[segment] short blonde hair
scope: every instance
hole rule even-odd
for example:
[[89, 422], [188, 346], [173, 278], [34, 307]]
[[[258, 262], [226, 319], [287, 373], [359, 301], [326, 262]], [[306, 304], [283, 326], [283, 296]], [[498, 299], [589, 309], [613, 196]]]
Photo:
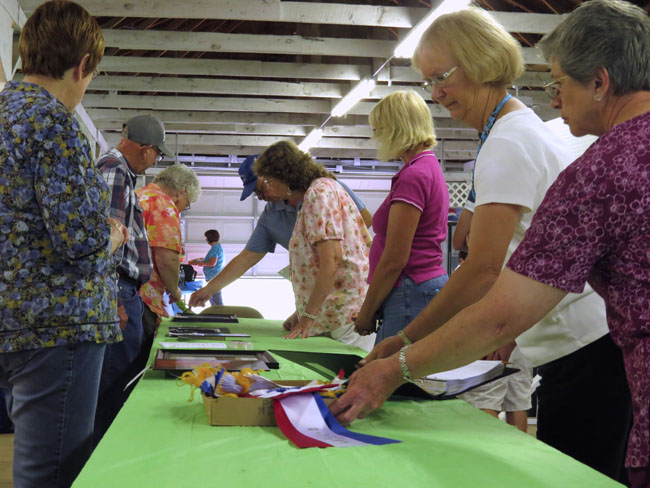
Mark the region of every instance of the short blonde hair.
[[406, 152], [424, 144], [427, 148], [435, 146], [436, 140], [431, 112], [422, 97], [412, 91], [395, 91], [384, 98], [371, 110], [369, 120], [374, 132], [373, 136], [379, 143], [377, 154], [378, 159], [386, 161], [398, 158]]
[[509, 86], [522, 75], [525, 69], [521, 45], [499, 24], [484, 10], [475, 7], [440, 16], [424, 33], [416, 48], [412, 61], [414, 67], [419, 70], [419, 58], [424, 48], [436, 48], [436, 43], [444, 43], [451, 51], [469, 78], [476, 83], [500, 86]]

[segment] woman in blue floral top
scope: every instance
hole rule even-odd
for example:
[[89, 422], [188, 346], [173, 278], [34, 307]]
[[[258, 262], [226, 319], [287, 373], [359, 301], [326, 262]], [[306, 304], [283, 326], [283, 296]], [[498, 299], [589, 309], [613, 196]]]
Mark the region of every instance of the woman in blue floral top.
[[123, 231], [116, 222], [108, 220], [109, 194], [107, 186], [93, 165], [91, 148], [73, 115], [103, 54], [104, 42], [99, 24], [81, 7], [71, 2], [57, 0], [41, 4], [25, 24], [19, 45], [25, 76], [23, 82], [8, 82], [0, 95], [0, 293], [0, 386], [10, 395], [9, 414], [15, 426], [14, 483], [21, 487], [69, 486], [89, 456], [100, 371], [106, 343], [121, 340], [116, 307], [116, 280], [110, 254], [124, 241]]

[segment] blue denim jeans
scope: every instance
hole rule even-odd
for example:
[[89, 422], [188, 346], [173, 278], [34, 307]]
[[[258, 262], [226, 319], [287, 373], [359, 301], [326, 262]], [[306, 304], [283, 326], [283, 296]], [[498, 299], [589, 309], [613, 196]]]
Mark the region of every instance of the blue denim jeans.
[[209, 301], [212, 306], [223, 306], [222, 292], [220, 291], [210, 297]]
[[101, 375], [94, 436], [96, 445], [111, 424], [126, 400], [132, 388], [124, 391], [125, 387], [138, 372], [135, 368], [135, 362], [139, 355], [143, 340], [143, 327], [142, 323], [143, 303], [134, 284], [121, 279], [118, 283], [118, 295], [120, 305], [124, 306], [128, 319], [127, 323], [123, 331], [123, 341], [117, 343], [109, 344], [106, 348]]
[[448, 280], [448, 275], [445, 274], [416, 285], [408, 276], [404, 276], [399, 286], [393, 289], [384, 301], [380, 309], [380, 313], [383, 317], [383, 321], [377, 332], [375, 343], [376, 345], [385, 338], [395, 335], [404, 328], [421, 312], [440, 290]]
[[0, 386], [6, 391], [8, 410], [15, 429], [13, 475], [15, 488], [69, 487], [74, 480], [92, 452], [92, 435], [99, 381], [105, 345], [87, 342], [34, 350], [0, 354]]

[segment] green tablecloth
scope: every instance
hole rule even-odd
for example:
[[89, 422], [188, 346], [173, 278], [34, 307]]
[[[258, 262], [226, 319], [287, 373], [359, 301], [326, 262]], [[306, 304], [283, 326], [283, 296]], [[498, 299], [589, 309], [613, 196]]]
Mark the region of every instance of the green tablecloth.
[[[138, 385], [75, 483], [74, 488], [147, 488], [222, 486], [269, 488], [310, 487], [425, 487], [429, 488], [496, 487], [500, 488], [571, 487], [612, 487], [621, 485], [460, 400], [436, 401], [390, 400], [378, 411], [352, 425], [354, 431], [398, 439], [404, 442], [383, 446], [317, 449], [296, 449], [276, 427], [210, 427], [199, 395], [189, 404], [189, 386], [179, 387], [173, 379], [165, 378], [160, 372], [149, 371]], [[230, 330], [248, 332], [256, 349], [276, 350], [281, 367], [267, 375], [275, 379], [327, 379], [327, 367], [319, 377], [313, 365], [301, 366], [281, 357], [282, 351], [332, 352], [363, 355], [362, 351], [322, 337], [291, 341], [282, 339], [281, 322], [240, 318], [241, 325], [229, 325]], [[158, 338], [166, 333], [166, 322]]]

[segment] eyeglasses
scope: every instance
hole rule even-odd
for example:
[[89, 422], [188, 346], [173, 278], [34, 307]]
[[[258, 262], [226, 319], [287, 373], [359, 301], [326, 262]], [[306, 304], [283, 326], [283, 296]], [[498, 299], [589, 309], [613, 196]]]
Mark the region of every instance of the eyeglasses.
[[543, 85], [542, 87], [550, 98], [552, 101], [558, 96], [559, 92], [559, 82], [564, 79], [568, 77], [568, 75], [564, 75], [556, 80], [552, 80], [552, 81]]
[[429, 80], [425, 80], [422, 84], [422, 87], [427, 90], [431, 90], [436, 87], [441, 87], [445, 85], [449, 77], [457, 70], [459, 66], [457, 65], [441, 75]]
[[152, 147], [156, 152], [156, 161], [157, 163], [161, 161], [163, 159], [164, 155], [161, 150], [157, 147], [156, 146], [152, 146]]
[[191, 209], [191, 202], [189, 198], [188, 191], [186, 190], [182, 190], [181, 193], [185, 198], [187, 203], [187, 205], [184, 209], [183, 211], [186, 211]]

